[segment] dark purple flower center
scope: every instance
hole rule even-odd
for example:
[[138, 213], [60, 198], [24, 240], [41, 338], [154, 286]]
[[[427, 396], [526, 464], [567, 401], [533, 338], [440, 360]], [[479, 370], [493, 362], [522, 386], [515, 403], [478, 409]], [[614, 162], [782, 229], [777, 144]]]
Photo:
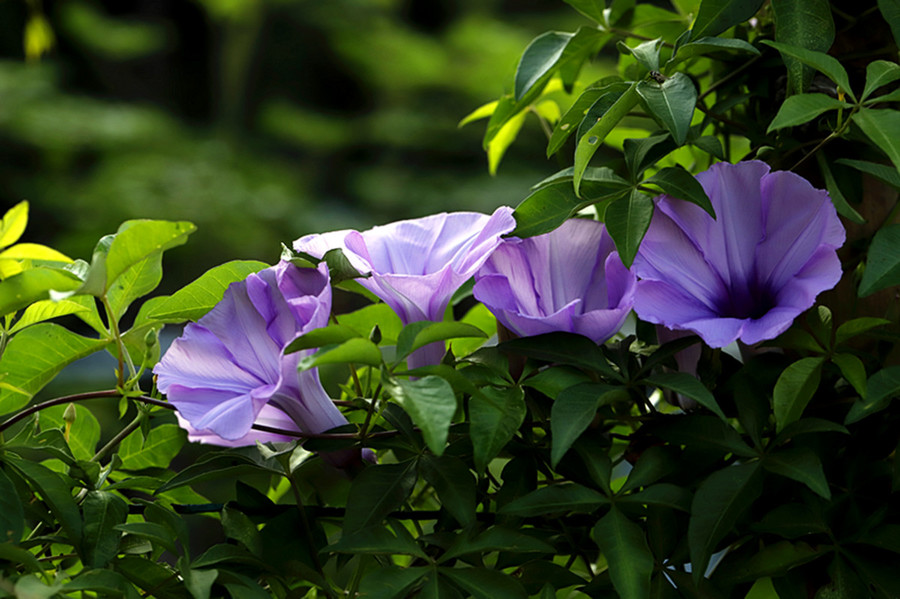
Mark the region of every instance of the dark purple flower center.
[[725, 318], [748, 319], [756, 320], [762, 317], [777, 305], [776, 294], [768, 285], [753, 281], [749, 281], [744, 288], [734, 289], [725, 297], [721, 298], [717, 306], [717, 312], [719, 316]]

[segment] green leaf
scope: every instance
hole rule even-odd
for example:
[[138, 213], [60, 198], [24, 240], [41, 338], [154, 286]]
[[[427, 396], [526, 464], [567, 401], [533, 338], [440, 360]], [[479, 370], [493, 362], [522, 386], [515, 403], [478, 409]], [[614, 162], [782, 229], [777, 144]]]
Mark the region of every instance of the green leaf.
[[820, 356], [801, 359], [787, 367], [778, 378], [773, 393], [773, 405], [777, 431], [781, 431], [785, 426], [797, 420], [801, 417], [806, 406], [817, 390], [821, 376], [823, 360]]
[[638, 83], [634, 82], [605, 113], [601, 119], [590, 128], [578, 142], [575, 153], [573, 176], [573, 182], [576, 195], [580, 195], [580, 188], [582, 179], [589, 162], [605, 138], [612, 130], [627, 114], [638, 101], [637, 89]]
[[442, 563], [459, 556], [473, 554], [485, 554], [496, 551], [501, 551], [515, 553], [545, 553], [550, 554], [555, 552], [554, 547], [546, 542], [512, 528], [508, 528], [501, 525], [494, 525], [482, 532], [474, 538], [470, 539], [464, 535], [441, 556], [438, 563]]
[[867, 252], [868, 258], [866, 266], [858, 292], [859, 297], [865, 297], [887, 288], [900, 284], [900, 224], [892, 224], [884, 227], [877, 231]]
[[465, 590], [473, 599], [527, 599], [527, 594], [517, 580], [499, 571], [480, 568], [440, 568], [439, 571]]
[[184, 586], [188, 589], [193, 599], [209, 599], [212, 587], [218, 576], [218, 571], [214, 569], [208, 570], [191, 569], [186, 559], [179, 559], [178, 565], [184, 582]]
[[325, 347], [314, 354], [301, 359], [298, 367], [301, 371], [327, 364], [339, 364], [343, 363], [360, 364], [372, 366], [380, 366], [382, 362], [382, 355], [377, 346], [368, 339], [358, 338], [353, 338], [333, 347]]
[[162, 254], [158, 252], [131, 266], [121, 273], [107, 291], [107, 296], [111, 310], [116, 320], [120, 319], [132, 302], [154, 290], [162, 280]]
[[126, 437], [119, 445], [118, 455], [122, 461], [120, 468], [127, 470], [140, 470], [148, 468], [167, 468], [171, 462], [179, 452], [185, 443], [186, 437], [185, 431], [175, 424], [163, 424], [150, 429], [145, 439], [141, 430], [136, 430]]
[[723, 51], [736, 52], [745, 52], [757, 55], [760, 54], [759, 50], [744, 40], [733, 38], [703, 37], [691, 42], [684, 44], [677, 48], [676, 52], [666, 65], [667, 71], [679, 63], [698, 56], [703, 56]]
[[122, 596], [132, 599], [137, 599], [141, 597], [126, 577], [115, 571], [104, 569], [94, 569], [80, 571], [77, 576], [62, 586], [63, 593], [72, 593], [78, 591], [94, 591], [99, 597]]
[[524, 399], [524, 392], [521, 387], [498, 388], [489, 386], [482, 388], [480, 393], [472, 396], [469, 401], [470, 433], [473, 449], [476, 472], [483, 472], [489, 463], [515, 435], [524, 420], [526, 413], [526, 407]]
[[708, 196], [699, 181], [681, 166], [665, 167], [649, 178], [644, 180], [643, 184], [653, 184], [661, 188], [663, 192], [676, 198], [688, 201], [700, 207], [715, 219], [716, 217], [714, 209]]
[[42, 410], [40, 416], [40, 424], [43, 431], [55, 428], [66, 431], [66, 423], [64, 419], [64, 413], [71, 405], [75, 411], [75, 420], [71, 424], [66, 436], [68, 445], [74, 458], [78, 460], [90, 460], [94, 455], [101, 436], [101, 428], [97, 419], [89, 409], [79, 404], [68, 404], [49, 407]]
[[877, 5], [885, 20], [889, 25], [896, 43], [900, 44], [900, 0], [877, 0]]
[[841, 158], [836, 161], [839, 164], [845, 164], [863, 172], [870, 174], [884, 182], [900, 190], [900, 173], [897, 168], [893, 168], [887, 165], [864, 161]]
[[84, 517], [84, 524], [82, 550], [86, 565], [93, 568], [102, 568], [117, 555], [121, 533], [114, 527], [124, 523], [128, 514], [128, 507], [125, 501], [111, 492], [93, 490], [88, 492], [84, 499], [82, 506]]
[[227, 504], [221, 512], [221, 519], [222, 525], [226, 538], [235, 540], [242, 544], [252, 555], [261, 556], [263, 551], [261, 535], [257, 526], [248, 516], [238, 509]]
[[849, 353], [837, 353], [832, 356], [832, 362], [837, 365], [845, 379], [860, 395], [865, 400], [867, 390], [866, 387], [867, 382], [865, 366], [857, 356]]
[[0, 317], [22, 309], [37, 301], [50, 299], [51, 291], [58, 292], [64, 292], [73, 291], [81, 286], [81, 280], [65, 270], [37, 266], [0, 281]]
[[195, 229], [193, 224], [183, 221], [178, 222], [145, 220], [134, 220], [123, 223], [111, 243], [106, 258], [106, 289], [110, 288], [116, 280], [129, 268], [143, 261], [155, 253], [183, 244]]
[[322, 347], [340, 344], [355, 338], [363, 337], [367, 334], [361, 334], [349, 326], [342, 324], [334, 324], [323, 327], [314, 329], [298, 337], [288, 344], [284, 350], [285, 354], [293, 353], [302, 350]]
[[696, 19], [691, 30], [690, 40], [697, 40], [706, 36], [716, 36], [724, 31], [753, 17], [762, 5], [764, 0], [744, 0], [736, 2], [732, 0], [703, 0], [700, 5]]
[[850, 339], [867, 332], [878, 327], [890, 324], [889, 320], [881, 318], [867, 317], [862, 317], [850, 320], [840, 325], [837, 329], [835, 335], [835, 344], [838, 345], [845, 343]]
[[12, 481], [0, 468], [0, 546], [8, 542], [17, 543], [21, 540], [25, 523], [23, 506]]
[[585, 16], [599, 23], [605, 23], [605, 18], [603, 13], [606, 8], [606, 4], [605, 0], [563, 0], [568, 4]]
[[236, 260], [214, 267], [161, 302], [149, 315], [152, 319], [164, 322], [180, 322], [188, 320], [197, 321], [222, 300], [225, 291], [231, 283], [246, 279], [250, 274], [258, 272], [269, 265], [258, 261], [242, 261]]
[[338, 553], [384, 555], [396, 554], [411, 555], [424, 558], [425, 554], [416, 542], [406, 535], [395, 535], [386, 527], [382, 525], [376, 525], [358, 531], [342, 534], [340, 540], [324, 548], [323, 551]]
[[884, 86], [894, 82], [900, 79], [900, 66], [896, 63], [883, 60], [876, 60], [867, 64], [866, 69], [866, 84], [860, 100], [863, 103], [872, 92]]
[[750, 582], [768, 577], [776, 577], [784, 575], [791, 569], [814, 560], [830, 549], [824, 545], [814, 548], [805, 543], [792, 543], [788, 541], [781, 541], [766, 546], [752, 556], [740, 560], [722, 564], [714, 573], [713, 580], [720, 581], [730, 584]]
[[25, 231], [27, 225], [28, 217], [29, 205], [28, 201], [21, 201], [5, 212], [0, 223], [0, 248], [8, 247], [17, 241]]
[[806, 447], [792, 447], [771, 453], [766, 455], [762, 462], [765, 469], [776, 474], [795, 480], [807, 486], [811, 490], [827, 500], [831, 500], [831, 494], [820, 459], [813, 451]]
[[67, 536], [67, 542], [78, 548], [82, 539], [82, 518], [79, 510], [72, 496], [70, 486], [55, 472], [40, 464], [18, 459], [7, 459], [7, 463], [29, 482], [41, 496]]
[[765, 40], [761, 40], [763, 44], [769, 45], [779, 51], [783, 56], [795, 58], [801, 62], [821, 72], [838, 85], [839, 89], [844, 92], [855, 102], [856, 98], [850, 87], [848, 75], [845, 69], [838, 60], [823, 52], [815, 51], [793, 45]]
[[[582, 181], [581, 198], [575, 194], [571, 177], [562, 177], [550, 184], [539, 187], [521, 202], [514, 212], [517, 228], [510, 234], [520, 238], [530, 237], [552, 231], [584, 206], [617, 198], [626, 193], [630, 185], [606, 167], [592, 168], [586, 169]], [[573, 169], [568, 169], [559, 174], [567, 173], [571, 175]]]
[[691, 414], [680, 416], [675, 416], [661, 422], [656, 426], [652, 427], [654, 434], [669, 442], [718, 451], [724, 453], [732, 453], [744, 457], [753, 457], [758, 454], [743, 441], [740, 435], [727, 422], [716, 416], [700, 414]]
[[449, 339], [470, 337], [481, 338], [487, 338], [486, 334], [475, 326], [459, 322], [451, 321], [441, 322], [419, 321], [406, 325], [398, 337], [396, 349], [396, 357], [398, 361], [403, 359], [416, 350], [432, 343], [443, 341]]
[[153, 522], [131, 522], [114, 525], [115, 530], [147, 539], [154, 544], [166, 549], [175, 555], [179, 554], [174, 537], [169, 528], [161, 524]]
[[643, 42], [633, 48], [628, 46], [622, 41], [618, 42], [617, 46], [621, 54], [631, 54], [639, 64], [649, 71], [657, 71], [659, 67], [660, 50], [663, 40], [660, 38]]
[[658, 483], [647, 487], [638, 492], [619, 497], [616, 501], [620, 503], [629, 504], [652, 505], [674, 509], [689, 513], [691, 509], [692, 494], [685, 489], [676, 485], [667, 483]]
[[417, 380], [397, 379], [386, 385], [394, 400], [401, 405], [416, 425], [420, 427], [426, 443], [435, 455], [441, 455], [444, 451], [451, 422], [457, 410], [457, 400], [451, 385], [440, 376], [429, 375]]
[[597, 383], [582, 383], [561, 391], [553, 403], [551, 409], [551, 465], [554, 469], [572, 445], [591, 423], [599, 407], [622, 397], [628, 398], [627, 391], [621, 388]]
[[788, 425], [777, 435], [772, 443], [772, 446], [777, 446], [795, 437], [806, 434], [825, 433], [837, 432], [842, 434], [849, 435], [849, 431], [845, 427], [831, 421], [818, 418], [803, 418]]
[[701, 483], [694, 496], [688, 528], [688, 538], [694, 581], [700, 580], [706, 571], [710, 557], [718, 545], [762, 492], [762, 481], [759, 462], [753, 462], [726, 467], [713, 473]]
[[604, 354], [597, 344], [586, 337], [570, 333], [557, 332], [514, 339], [503, 343], [498, 347], [502, 352], [514, 355], [520, 355], [549, 362], [567, 364], [580, 367], [594, 372], [598, 372], [615, 380], [622, 381], [622, 377], [611, 368]]
[[896, 168], [900, 169], [900, 140], [896, 136], [900, 135], [900, 111], [885, 109], [876, 110], [864, 108], [853, 114], [852, 119], [869, 139], [890, 158]]
[[0, 363], [0, 414], [12, 412], [24, 406], [68, 364], [104, 348], [109, 342], [101, 339], [91, 339], [75, 334], [60, 326], [52, 323], [41, 323], [26, 329], [15, 335], [9, 343]]
[[[835, 28], [828, 0], [771, 0], [775, 19], [775, 36], [777, 41], [813, 51], [827, 52], [834, 42]], [[804, 93], [812, 81], [813, 71], [793, 57], [785, 57], [784, 61], [787, 68], [788, 78], [788, 94]]]
[[40, 300], [28, 306], [17, 320], [10, 330], [11, 333], [15, 333], [29, 326], [48, 320], [62, 316], [74, 314], [88, 314], [91, 310], [87, 306], [80, 302], [67, 299], [57, 301], [51, 300]]
[[354, 479], [348, 496], [344, 524], [344, 533], [355, 532], [381, 522], [388, 514], [402, 505], [408, 498], [416, 481], [415, 459], [401, 463], [377, 465], [367, 467]]
[[448, 456], [437, 457], [425, 455], [418, 463], [419, 472], [428, 483], [433, 486], [442, 505], [462, 526], [467, 526], [475, 521], [476, 497], [475, 480], [468, 468], [462, 460]]
[[390, 565], [372, 570], [362, 579], [360, 587], [360, 598], [365, 599], [401, 599], [407, 597], [410, 589], [432, 569], [428, 567], [401, 568], [397, 566]]
[[847, 415], [844, 422], [845, 425], [854, 423], [870, 415], [886, 408], [892, 399], [900, 395], [900, 366], [889, 366], [871, 375], [868, 381], [867, 390], [864, 401], [854, 403]]
[[575, 483], [559, 483], [540, 488], [514, 500], [500, 508], [500, 514], [522, 517], [530, 517], [548, 514], [591, 513], [604, 506], [609, 504], [609, 499], [599, 492]]
[[653, 200], [647, 195], [634, 189], [628, 196], [622, 197], [611, 202], [607, 208], [605, 216], [606, 229], [614, 241], [620, 257], [625, 266], [630, 267], [639, 248], [641, 242], [650, 224], [654, 208]]
[[598, 101], [601, 96], [613, 93], [609, 90], [618, 86], [613, 85], [602, 87], [589, 87], [582, 92], [556, 124], [548, 142], [547, 153], [548, 158], [557, 152], [571, 135], [577, 130], [582, 123], [588, 110]]
[[588, 383], [592, 381], [587, 374], [580, 370], [575, 368], [564, 366], [553, 366], [541, 370], [530, 376], [522, 380], [521, 385], [537, 390], [552, 399], [556, 398], [561, 391], [581, 383]]
[[675, 465], [667, 450], [657, 446], [652, 446], [642, 452], [639, 458], [629, 473], [625, 482], [619, 490], [619, 494], [626, 493], [635, 489], [652, 484], [673, 470]]
[[854, 223], [861, 224], [865, 223], [865, 219], [847, 201], [832, 174], [831, 169], [823, 152], [816, 152], [816, 158], [824, 178], [829, 195], [838, 213]]
[[650, 596], [650, 584], [654, 564], [654, 560], [641, 527], [626, 517], [614, 504], [611, 510], [591, 529], [591, 536], [598, 545], [606, 558], [609, 569], [609, 574], [618, 596], [624, 599], [641, 599]]
[[648, 112], [662, 123], [671, 134], [676, 143], [680, 146], [686, 141], [697, 100], [697, 91], [691, 79], [683, 73], [677, 72], [662, 83], [646, 80], [639, 82], [636, 91], [642, 100]]
[[785, 99], [783, 103], [767, 129], [767, 133], [780, 129], [806, 123], [824, 113], [831, 110], [836, 110], [840, 108], [850, 108], [849, 104], [822, 93], [799, 93]]
[[726, 420], [725, 416], [711, 392], [695, 377], [685, 372], [665, 372], [646, 378], [645, 383], [658, 387], [668, 389], [694, 400], [724, 420]]
[[540, 35], [531, 42], [522, 54], [515, 76], [515, 98], [517, 102], [540, 80], [556, 66], [567, 46], [575, 34], [550, 31]]

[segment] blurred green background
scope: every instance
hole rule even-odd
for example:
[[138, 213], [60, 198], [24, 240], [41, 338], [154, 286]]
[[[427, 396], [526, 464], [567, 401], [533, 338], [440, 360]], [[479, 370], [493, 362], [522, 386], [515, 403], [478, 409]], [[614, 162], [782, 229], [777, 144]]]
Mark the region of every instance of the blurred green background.
[[490, 177], [481, 143], [484, 121], [457, 129], [461, 117], [509, 89], [520, 53], [534, 36], [548, 29], [573, 30], [585, 22], [561, 0], [65, 0], [0, 0], [0, 205], [5, 209], [25, 198], [32, 203], [27, 240], [50, 244], [74, 257], [88, 258], [97, 239], [130, 218], [186, 219], [200, 227], [188, 245], [168, 254], [163, 291], [171, 291], [214, 265], [235, 258], [277, 261], [281, 245], [305, 233], [342, 228], [357, 228], [447, 210], [490, 210], [502, 204], [518, 204], [532, 185], [560, 167], [544, 158], [545, 137], [535, 119], [526, 125], [495, 177]]

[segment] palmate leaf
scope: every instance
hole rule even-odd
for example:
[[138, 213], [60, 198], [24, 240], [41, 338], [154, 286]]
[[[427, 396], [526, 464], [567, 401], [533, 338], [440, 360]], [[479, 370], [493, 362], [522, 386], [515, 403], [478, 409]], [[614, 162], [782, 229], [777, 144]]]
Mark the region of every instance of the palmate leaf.
[[598, 408], [603, 405], [619, 399], [628, 399], [627, 391], [619, 387], [595, 383], [583, 383], [563, 390], [556, 397], [551, 409], [551, 429], [552, 437], [551, 464], [554, 469], [572, 445], [591, 423]]
[[472, 396], [469, 403], [470, 419], [470, 432], [473, 448], [475, 468], [477, 472], [483, 472], [488, 464], [513, 437], [523, 422], [527, 412], [522, 387], [499, 388], [495, 387], [485, 387], [477, 394]]
[[563, 483], [540, 488], [503, 506], [500, 511], [501, 514], [528, 517], [550, 514], [579, 513], [591, 513], [608, 504], [609, 500], [606, 496], [594, 490], [575, 483]]
[[766, 455], [762, 462], [766, 470], [799, 482], [807, 486], [811, 490], [827, 500], [832, 499], [828, 483], [825, 476], [821, 461], [813, 451], [805, 447], [793, 447], [770, 453]]
[[409, 496], [416, 481], [415, 459], [401, 463], [370, 466], [363, 470], [353, 482], [347, 501], [344, 529], [345, 533], [356, 532], [379, 522], [394, 510], [400, 507]]
[[475, 522], [476, 492], [475, 480], [465, 463], [458, 458], [444, 455], [438, 457], [426, 455], [418, 463], [419, 473], [435, 490], [442, 505], [463, 527]]

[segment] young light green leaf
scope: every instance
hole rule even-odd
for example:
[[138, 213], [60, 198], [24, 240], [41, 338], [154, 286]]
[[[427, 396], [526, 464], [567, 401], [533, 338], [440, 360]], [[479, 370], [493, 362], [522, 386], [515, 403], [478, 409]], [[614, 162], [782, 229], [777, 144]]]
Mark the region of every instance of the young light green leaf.
[[624, 515], [614, 504], [611, 510], [597, 522], [591, 532], [591, 536], [600, 548], [607, 561], [611, 580], [618, 596], [624, 599], [641, 599], [650, 596], [650, 583], [654, 564], [654, 560], [642, 528]]
[[642, 100], [648, 112], [659, 120], [671, 134], [676, 143], [680, 146], [686, 141], [697, 100], [697, 91], [691, 79], [683, 73], [678, 72], [669, 77], [662, 83], [646, 80], [639, 82], [636, 91]]
[[853, 114], [852, 119], [869, 139], [888, 156], [896, 168], [900, 170], [900, 130], [900, 111], [885, 109], [873, 109], [863, 108]]
[[637, 88], [638, 83], [634, 82], [605, 113], [601, 119], [590, 128], [578, 142], [575, 153], [573, 176], [573, 182], [576, 195], [580, 195], [579, 191], [583, 176], [590, 160], [605, 138], [638, 101]]
[[525, 109], [512, 117], [503, 124], [492, 137], [487, 146], [487, 152], [489, 172], [492, 176], [496, 174], [503, 156], [508, 148], [515, 140], [524, 123], [528, 111]]
[[382, 354], [376, 345], [367, 339], [357, 337], [348, 340], [336, 346], [323, 348], [313, 355], [303, 358], [298, 365], [300, 370], [306, 370], [326, 364], [336, 364], [341, 363], [360, 364], [372, 366], [379, 366], [382, 362]]
[[10, 330], [11, 333], [15, 333], [31, 325], [58, 317], [75, 314], [86, 314], [91, 311], [87, 306], [79, 302], [66, 299], [57, 301], [49, 300], [38, 301], [28, 306], [18, 319]]
[[837, 84], [841, 91], [845, 93], [855, 102], [856, 98], [850, 87], [849, 80], [846, 70], [837, 59], [823, 52], [815, 51], [793, 45], [765, 40], [761, 40], [763, 44], [769, 45], [777, 50], [784, 56], [792, 57], [809, 66], [821, 72]]
[[82, 550], [86, 565], [93, 568], [103, 568], [117, 555], [121, 533], [114, 527], [125, 522], [128, 514], [128, 507], [125, 501], [112, 492], [92, 490], [87, 493], [82, 504], [84, 523]]
[[186, 435], [183, 429], [174, 424], [164, 424], [151, 428], [145, 439], [141, 430], [135, 431], [126, 437], [120, 444], [118, 454], [122, 461], [121, 468], [125, 470], [140, 470], [148, 468], [166, 468], [180, 451], [186, 441]]
[[562, 483], [542, 487], [510, 502], [500, 509], [500, 514], [528, 517], [550, 514], [579, 513], [592, 513], [601, 507], [609, 504], [609, 499], [599, 492], [575, 483]]
[[0, 219], [0, 248], [4, 248], [13, 244], [21, 237], [25, 230], [27, 225], [29, 206], [28, 201], [21, 201], [4, 213], [1, 221]]
[[416, 350], [430, 344], [456, 338], [487, 338], [486, 334], [475, 326], [459, 322], [450, 321], [444, 322], [419, 321], [406, 326], [398, 336], [396, 358], [400, 361]]
[[161, 302], [149, 316], [153, 319], [165, 322], [179, 322], [187, 320], [197, 321], [222, 300], [225, 291], [230, 284], [244, 279], [251, 274], [266, 268], [267, 264], [257, 261], [242, 261], [236, 260], [214, 267]]
[[572, 445], [591, 423], [598, 408], [602, 405], [612, 401], [624, 395], [627, 400], [627, 392], [618, 387], [596, 383], [582, 383], [561, 391], [552, 404], [550, 421], [552, 438], [551, 459], [551, 464], [554, 469]]
[[12, 412], [22, 407], [66, 366], [71, 363], [104, 348], [109, 342], [104, 339], [92, 339], [75, 334], [60, 326], [52, 323], [41, 323], [23, 330], [11, 339], [7, 347], [0, 365], [0, 414]]
[[663, 192], [673, 197], [691, 202], [700, 207], [715, 219], [715, 211], [708, 196], [699, 181], [680, 165], [673, 167], [665, 167], [649, 178], [644, 180], [644, 184], [653, 184], [661, 188]]
[[606, 210], [605, 221], [606, 227], [615, 244], [622, 262], [626, 267], [630, 267], [639, 248], [641, 242], [650, 224], [654, 209], [653, 200], [646, 194], [634, 189], [628, 196], [619, 198], [610, 203]]
[[288, 354], [303, 350], [340, 344], [355, 338], [360, 338], [364, 336], [352, 328], [343, 324], [333, 324], [323, 327], [314, 329], [302, 335], [295, 339], [285, 347], [284, 353]]
[[781, 431], [785, 426], [799, 419], [817, 389], [821, 376], [823, 357], [810, 357], [801, 359], [787, 367], [778, 378], [773, 393], [773, 405], [777, 431]]
[[81, 281], [72, 274], [65, 270], [45, 267], [33, 267], [0, 281], [0, 317], [22, 309], [37, 301], [50, 299], [50, 291], [63, 292], [73, 291], [81, 286]]
[[776, 474], [798, 481], [828, 501], [832, 498], [820, 459], [813, 451], [806, 447], [792, 447], [767, 454], [762, 462], [765, 469]]
[[753, 17], [762, 5], [764, 0], [749, 0], [738, 2], [731, 0], [702, 0], [696, 19], [691, 30], [690, 40], [697, 40], [706, 36], [715, 36], [736, 25]]
[[[805, 0], [801, 2], [794, 0], [772, 0], [772, 8], [775, 19], [775, 41], [803, 48], [810, 51], [827, 52], [832, 45], [835, 35], [835, 28], [828, 0]], [[814, 71], [795, 58], [789, 56], [784, 59], [788, 75], [788, 94], [802, 94], [808, 88]]]
[[[79, 404], [67, 404], [65, 405], [52, 406], [41, 411], [40, 422], [42, 430], [60, 429], [67, 432], [66, 437], [68, 446], [74, 458], [78, 460], [90, 460], [94, 456], [96, 448], [101, 436], [101, 428], [98, 420], [88, 408]], [[74, 414], [74, 421], [70, 422], [68, 428], [64, 415], [67, 410]]]
[[475, 468], [477, 472], [483, 472], [489, 463], [512, 438], [523, 422], [526, 414], [526, 408], [523, 390], [519, 387], [504, 388], [484, 387], [481, 392], [471, 397], [469, 402], [470, 420], [470, 432], [473, 448]]
[[107, 296], [111, 311], [116, 320], [120, 319], [132, 302], [154, 290], [162, 280], [162, 252], [157, 252], [132, 265], [119, 275], [115, 281], [107, 290]]
[[475, 521], [476, 495], [475, 480], [470, 471], [463, 461], [458, 458], [447, 456], [438, 457], [426, 455], [417, 463], [421, 475], [435, 490], [442, 506], [463, 526], [467, 526]]
[[188, 237], [195, 229], [194, 225], [185, 221], [178, 222], [145, 220], [136, 220], [123, 223], [111, 243], [106, 258], [106, 288], [108, 289], [122, 273], [132, 266], [144, 260], [151, 255], [185, 243]]
[[900, 66], [896, 63], [883, 60], [876, 60], [867, 64], [866, 69], [866, 80], [865, 87], [860, 99], [863, 103], [872, 92], [882, 87], [900, 79]]
[[416, 425], [420, 427], [426, 443], [434, 454], [440, 456], [445, 448], [450, 425], [457, 408], [457, 400], [451, 385], [439, 376], [429, 375], [417, 380], [397, 379], [386, 385], [394, 400], [401, 405]]
[[354, 480], [349, 493], [344, 521], [344, 534], [355, 532], [378, 523], [394, 510], [400, 507], [409, 496], [416, 481], [415, 459], [401, 463], [376, 465], [365, 468]]
[[900, 224], [894, 224], [883, 227], [875, 234], [867, 254], [868, 258], [866, 266], [858, 292], [859, 297], [865, 297], [887, 288], [900, 284]]
[[822, 93], [799, 93], [785, 99], [783, 103], [767, 129], [767, 133], [780, 129], [806, 123], [827, 111], [851, 107], [846, 103]]

